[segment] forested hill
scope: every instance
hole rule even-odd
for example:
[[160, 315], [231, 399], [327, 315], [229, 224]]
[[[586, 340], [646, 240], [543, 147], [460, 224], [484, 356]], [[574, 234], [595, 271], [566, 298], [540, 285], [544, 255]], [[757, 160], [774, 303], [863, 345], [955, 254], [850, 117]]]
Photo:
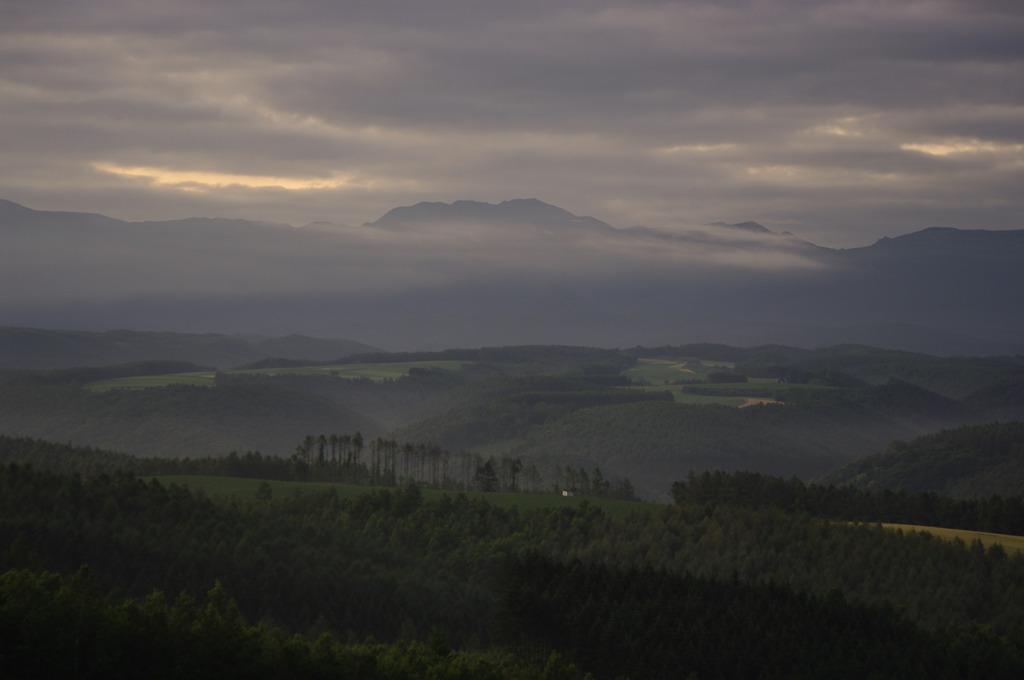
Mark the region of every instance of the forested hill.
[[[636, 511], [614, 520], [593, 504], [567, 505], [556, 495], [545, 508], [504, 507], [462, 494], [430, 496], [414, 486], [344, 498], [335, 488], [219, 498], [125, 475], [59, 475], [16, 464], [0, 466], [0, 572], [0, 612], [0, 653], [14, 677], [129, 677], [143, 668], [149, 677], [501, 678], [510, 665], [537, 669], [517, 677], [543, 679], [581, 677], [558, 665], [541, 672], [552, 651], [595, 678], [880, 677], [1020, 678], [1024, 670], [1020, 624], [1024, 611], [1020, 554], [863, 524], [835, 523], [774, 510], [686, 504]], [[473, 668], [458, 650], [490, 653], [497, 666]], [[462, 673], [426, 670], [451, 654], [462, 659]], [[409, 670], [407, 654], [419, 649], [420, 671]], [[372, 635], [360, 654], [351, 649]], [[395, 643], [391, 654], [377, 646]]]
[[18, 436], [44, 437], [133, 454], [172, 457], [223, 455], [233, 450], [259, 450], [288, 455], [306, 434], [332, 431], [378, 433], [383, 427], [371, 418], [317, 395], [270, 382], [251, 384], [224, 384], [212, 388], [180, 383], [152, 389], [93, 391], [82, 387], [75, 377], [94, 368], [12, 378], [0, 385], [0, 432]]
[[894, 489], [913, 492], [930, 491], [958, 498], [984, 498], [993, 494], [1012, 497], [1024, 497], [1024, 422], [996, 423], [946, 430], [920, 437], [908, 442], [899, 440], [891, 443], [883, 454], [868, 457], [849, 464], [820, 477], [817, 481], [822, 484], [851, 485], [864, 490]]
[[[264, 362], [245, 370], [216, 372], [191, 364], [154, 362], [20, 374], [0, 383], [0, 433], [100, 447], [143, 456], [180, 457], [223, 456], [233, 450], [289, 457], [306, 436], [355, 435], [435, 445], [454, 454], [517, 459], [551, 481], [557, 468], [600, 470], [606, 478], [628, 478], [643, 499], [667, 498], [669, 480], [682, 478], [691, 470], [746, 470], [785, 477], [814, 478], [855, 460], [882, 453], [893, 439], [906, 441], [941, 430], [996, 421], [1024, 420], [1024, 392], [1013, 390], [1024, 378], [1024, 358], [946, 358], [852, 346], [813, 350], [776, 346], [746, 348], [700, 344], [620, 350], [564, 346], [521, 346], [397, 354], [363, 353], [330, 363], [301, 366], [289, 361]], [[123, 376], [138, 376], [140, 381], [108, 381]]]

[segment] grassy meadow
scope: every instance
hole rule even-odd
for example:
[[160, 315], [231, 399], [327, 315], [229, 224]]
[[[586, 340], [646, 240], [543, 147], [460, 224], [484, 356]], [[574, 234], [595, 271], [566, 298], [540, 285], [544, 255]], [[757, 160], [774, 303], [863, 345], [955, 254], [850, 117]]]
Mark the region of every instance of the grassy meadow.
[[654, 385], [663, 385], [680, 381], [697, 381], [705, 379], [708, 373], [725, 368], [733, 367], [719, 362], [693, 361], [688, 361], [684, 359], [665, 359], [639, 358], [637, 365], [623, 372], [628, 377], [635, 380], [645, 380]]
[[668, 391], [677, 403], [701, 405], [706, 404], [717, 404], [738, 407], [747, 405], [749, 398], [741, 395], [731, 396], [695, 394], [684, 391], [680, 386], [672, 385], [651, 385], [634, 387], [629, 389], [660, 393]]
[[206, 372], [121, 377], [98, 381], [85, 385], [86, 389], [99, 392], [116, 389], [143, 389], [155, 387], [164, 387], [172, 385], [187, 385], [214, 386], [215, 372], [206, 371]]
[[[366, 378], [377, 381], [398, 378], [408, 374], [412, 368], [457, 370], [467, 362], [446, 360], [387, 363], [341, 364], [259, 369], [247, 369], [224, 372], [229, 374], [264, 375], [270, 376], [287, 374], [302, 375], [325, 375], [343, 378]], [[96, 391], [103, 391], [111, 389], [141, 389], [181, 384], [208, 386], [214, 386], [215, 372], [206, 372], [135, 376], [103, 380], [87, 384], [85, 388]]]
[[326, 375], [343, 378], [367, 378], [375, 380], [395, 379], [409, 374], [410, 370], [415, 368], [424, 369], [439, 369], [457, 371], [465, 364], [470, 362], [455, 360], [438, 360], [436, 361], [426, 361], [382, 363], [342, 364], [319, 366], [311, 366], [288, 368], [273, 368], [236, 371], [231, 373], [262, 375], [292, 374], [299, 375]]
[[[611, 518], [622, 519], [635, 510], [654, 511], [664, 506], [659, 504], [577, 496], [566, 497], [549, 493], [457, 492], [423, 489], [424, 500], [437, 500], [443, 495], [453, 496], [462, 493], [471, 499], [479, 497], [496, 506], [503, 507], [517, 506], [521, 510], [566, 506], [577, 507], [584, 503], [601, 508]], [[255, 498], [258, 487], [264, 480], [215, 476], [165, 475], [155, 477], [164, 487], [173, 484], [187, 487], [194, 492], [200, 492], [211, 498], [237, 497], [242, 498]], [[305, 493], [317, 493], [331, 489], [342, 498], [354, 498], [372, 491], [375, 487], [325, 483], [266, 480], [271, 489], [272, 496], [288, 496]], [[376, 487], [396, 491], [395, 487]]]

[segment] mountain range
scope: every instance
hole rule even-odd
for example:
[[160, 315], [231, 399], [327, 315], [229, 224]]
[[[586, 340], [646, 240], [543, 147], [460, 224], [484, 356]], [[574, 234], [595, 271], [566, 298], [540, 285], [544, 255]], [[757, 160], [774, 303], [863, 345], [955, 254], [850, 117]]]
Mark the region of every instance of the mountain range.
[[128, 222], [92, 213], [39, 211], [0, 200], [0, 326], [95, 331], [125, 328], [152, 331], [344, 338], [393, 351], [512, 344], [569, 344], [616, 347], [710, 341], [744, 345], [775, 343], [811, 347], [850, 342], [938, 354], [1003, 354], [1024, 352], [1024, 230], [1000, 231], [931, 228], [853, 249], [826, 248], [752, 222], [711, 224], [670, 231], [641, 227], [618, 228], [531, 198], [493, 204], [471, 201], [421, 203], [393, 209], [374, 222], [354, 226], [315, 223], [298, 228], [275, 223], [222, 219]]

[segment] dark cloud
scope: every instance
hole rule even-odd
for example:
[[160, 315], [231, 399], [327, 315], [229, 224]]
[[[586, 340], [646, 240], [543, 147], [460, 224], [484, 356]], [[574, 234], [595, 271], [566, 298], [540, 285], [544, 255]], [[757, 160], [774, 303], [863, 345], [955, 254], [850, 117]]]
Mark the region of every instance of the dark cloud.
[[0, 3], [0, 196], [41, 208], [98, 211], [130, 219], [175, 218], [196, 214], [302, 223], [323, 219], [352, 223], [373, 220], [392, 207], [427, 200], [473, 199], [493, 202], [529, 195], [623, 226], [638, 224], [669, 228], [684, 224], [754, 219], [828, 245], [848, 246], [933, 225], [999, 228], [1021, 227], [1024, 210], [1018, 195], [1024, 169], [1024, 9], [1019, 2], [938, 0], [914, 2], [737, 1], [621, 2], [571, 1], [504, 3], [463, 0], [348, 2], [259, 0], [241, 5], [182, 0], [154, 2], [45, 0]]

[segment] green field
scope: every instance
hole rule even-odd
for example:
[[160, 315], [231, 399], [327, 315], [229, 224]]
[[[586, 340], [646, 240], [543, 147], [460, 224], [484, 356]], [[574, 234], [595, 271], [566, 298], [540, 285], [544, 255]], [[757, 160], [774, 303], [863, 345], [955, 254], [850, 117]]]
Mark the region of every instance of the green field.
[[191, 385], [214, 386], [214, 372], [206, 372], [188, 373], [142, 376], [134, 376], [108, 379], [87, 384], [86, 389], [100, 392], [115, 389], [143, 389], [153, 387], [165, 387], [171, 385]]
[[[437, 500], [443, 495], [453, 496], [463, 492], [470, 499], [480, 497], [494, 505], [501, 507], [517, 506], [521, 510], [567, 506], [577, 507], [584, 503], [601, 508], [610, 517], [622, 519], [635, 510], [655, 511], [664, 506], [659, 504], [577, 496], [567, 497], [546, 493], [497, 493], [440, 491], [424, 489], [422, 493], [425, 500]], [[154, 477], [165, 487], [174, 484], [187, 487], [194, 492], [200, 491], [211, 498], [225, 498], [229, 497], [254, 498], [258, 487], [263, 480], [213, 476], [166, 475]], [[355, 498], [374, 490], [374, 487], [321, 483], [314, 483], [268, 480], [272, 494], [276, 497], [333, 490], [342, 498]], [[387, 487], [393, 491], [398, 491], [393, 487]]]
[[659, 393], [669, 392], [677, 403], [702, 405], [707, 404], [717, 404], [737, 407], [744, 406], [750, 400], [745, 396], [704, 395], [687, 393], [680, 386], [670, 385], [651, 385], [649, 386], [635, 386], [628, 389]]
[[[412, 368], [458, 370], [467, 362], [459, 361], [418, 361], [413, 362], [347, 364], [340, 364], [260, 369], [251, 369], [225, 372], [226, 374], [267, 375], [325, 375], [343, 378], [368, 378], [372, 380], [394, 379], [407, 375]], [[113, 389], [141, 389], [181, 384], [209, 386], [214, 386], [214, 372], [205, 372], [136, 376], [110, 379], [89, 383], [84, 387], [96, 391], [103, 391]]]
[[237, 373], [259, 375], [279, 375], [283, 374], [306, 375], [327, 375], [345, 378], [368, 378], [375, 380], [395, 379], [408, 374], [412, 368], [429, 369], [439, 369], [457, 371], [465, 364], [470, 362], [454, 360], [439, 360], [437, 361], [427, 361], [384, 363], [343, 364], [319, 366], [311, 366], [288, 368], [275, 368], [244, 370], [231, 373]]
[[695, 360], [679, 359], [664, 359], [640, 358], [636, 366], [624, 371], [624, 375], [633, 379], [639, 379], [646, 380], [653, 385], [662, 385], [678, 381], [699, 380], [705, 379], [708, 373], [727, 368], [732, 368], [731, 364]]
[[742, 406], [746, 400], [739, 396], [717, 396], [687, 394], [674, 384], [679, 381], [700, 381], [705, 379], [709, 372], [732, 367], [718, 362], [706, 362], [697, 360], [640, 358], [636, 366], [622, 373], [634, 381], [646, 381], [651, 384], [632, 388], [653, 392], [669, 391], [677, 403], [694, 404], [720, 404], [730, 406]]

